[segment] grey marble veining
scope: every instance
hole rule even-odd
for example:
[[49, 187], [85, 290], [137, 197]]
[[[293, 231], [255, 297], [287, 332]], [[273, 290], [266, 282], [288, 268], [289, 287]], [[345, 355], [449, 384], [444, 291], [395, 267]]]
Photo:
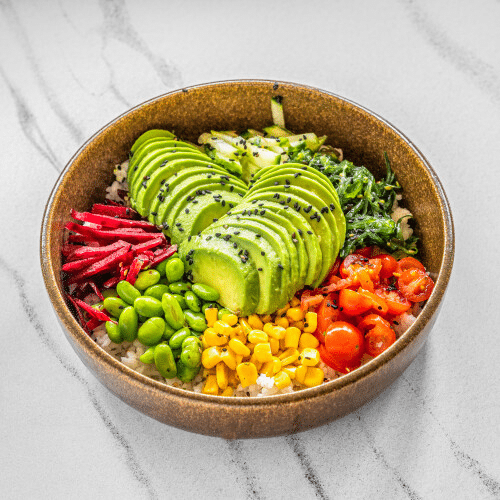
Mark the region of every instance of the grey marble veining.
[[[0, 318], [4, 352], [0, 362], [0, 488], [2, 498], [215, 498], [260, 499], [283, 498], [354, 498], [451, 499], [500, 498], [500, 388], [498, 311], [500, 273], [497, 252], [500, 230], [495, 218], [499, 208], [500, 108], [500, 1], [464, 2], [419, 0], [275, 2], [130, 1], [0, 0], [0, 197], [2, 204], [0, 251], [0, 282], [3, 288]], [[414, 141], [436, 169], [450, 198], [456, 225], [457, 248], [454, 270], [442, 311], [431, 337], [417, 359], [395, 383], [371, 403], [333, 423], [295, 436], [234, 442], [190, 434], [161, 424], [129, 408], [101, 386], [81, 363], [65, 339], [49, 303], [39, 269], [39, 229], [45, 203], [61, 170], [83, 141], [116, 116], [140, 102], [181, 86], [232, 78], [263, 78], [295, 81], [330, 90], [362, 104], [391, 121]]]

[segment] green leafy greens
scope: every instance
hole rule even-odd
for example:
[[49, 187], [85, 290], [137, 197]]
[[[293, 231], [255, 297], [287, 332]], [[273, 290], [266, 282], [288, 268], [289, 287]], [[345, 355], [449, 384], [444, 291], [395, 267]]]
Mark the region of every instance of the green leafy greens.
[[376, 245], [392, 253], [398, 251], [413, 255], [417, 253], [417, 237], [413, 236], [405, 240], [403, 236], [401, 224], [404, 219], [411, 216], [404, 217], [397, 221], [392, 220], [391, 214], [397, 193], [401, 188], [392, 171], [388, 157], [384, 154], [387, 172], [384, 179], [377, 181], [369, 170], [362, 166], [357, 166], [346, 160], [339, 161], [338, 157], [332, 152], [321, 152], [315, 153], [302, 144], [287, 151], [289, 157], [288, 161], [306, 164], [320, 171], [331, 181], [339, 196], [341, 206], [345, 216], [347, 228], [345, 242], [339, 256], [344, 257], [359, 248], [367, 246]]

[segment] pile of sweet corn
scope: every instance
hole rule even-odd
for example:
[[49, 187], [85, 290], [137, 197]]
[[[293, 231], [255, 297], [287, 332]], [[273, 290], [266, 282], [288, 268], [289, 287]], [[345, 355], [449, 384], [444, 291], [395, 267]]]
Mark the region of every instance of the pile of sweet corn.
[[218, 319], [218, 309], [206, 309], [205, 314], [208, 327], [202, 335], [203, 349], [202, 356], [203, 374], [206, 379], [202, 392], [206, 394], [232, 396], [239, 385], [245, 388], [256, 383], [260, 373], [274, 379], [274, 386], [280, 389], [293, 385], [312, 387], [321, 384], [324, 379], [324, 371], [318, 367], [320, 356], [317, 349], [319, 342], [313, 334], [317, 326], [317, 313], [301, 311], [299, 299], [295, 298], [283, 308], [277, 311], [274, 317], [269, 315], [261, 316], [254, 314], [246, 318], [239, 318], [233, 314], [227, 314]]

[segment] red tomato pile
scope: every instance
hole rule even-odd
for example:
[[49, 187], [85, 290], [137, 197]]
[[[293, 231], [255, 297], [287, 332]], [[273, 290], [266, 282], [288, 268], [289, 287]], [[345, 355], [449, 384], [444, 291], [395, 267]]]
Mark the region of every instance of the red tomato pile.
[[396, 335], [392, 325], [396, 317], [409, 310], [414, 303], [426, 301], [430, 296], [435, 284], [421, 263], [411, 256], [398, 260], [388, 254], [374, 255], [374, 248], [368, 247], [347, 256], [343, 261], [338, 259], [321, 288], [314, 290], [305, 290], [301, 296], [301, 306], [303, 310], [315, 310], [318, 316], [318, 325], [315, 335], [320, 342], [319, 352], [323, 361], [338, 372], [347, 373], [359, 367], [364, 353], [374, 357], [380, 354], [396, 341]]

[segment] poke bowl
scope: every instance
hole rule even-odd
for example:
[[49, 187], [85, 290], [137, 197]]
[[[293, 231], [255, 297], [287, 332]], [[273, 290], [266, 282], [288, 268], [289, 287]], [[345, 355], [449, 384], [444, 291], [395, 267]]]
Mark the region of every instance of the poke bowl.
[[[63, 331], [80, 359], [104, 386], [130, 406], [159, 421], [188, 431], [232, 439], [283, 435], [313, 428], [348, 414], [380, 394], [410, 365], [424, 344], [436, 320], [451, 273], [454, 251], [454, 235], [451, 211], [440, 180], [421, 152], [395, 127], [367, 109], [330, 92], [294, 83], [258, 80], [238, 80], [199, 85], [170, 92], [132, 108], [101, 129], [76, 152], [59, 177], [47, 203], [41, 230], [41, 265], [47, 291]], [[392, 238], [392, 244], [413, 256], [418, 247], [419, 285], [427, 293], [415, 302], [414, 317], [397, 335], [383, 348], [374, 353], [374, 344], [366, 341], [378, 322], [398, 324], [396, 313], [378, 317], [380, 291], [365, 272], [364, 263], [379, 263], [387, 248], [369, 255], [355, 249], [362, 237], [374, 248], [370, 231], [356, 231], [348, 212], [367, 196], [358, 193], [347, 209], [340, 205], [333, 178], [342, 182], [344, 169], [364, 164], [363, 182], [373, 174], [375, 189], [401, 189], [405, 212], [391, 227], [400, 234], [402, 221], [412, 216], [412, 244]], [[170, 174], [178, 185], [157, 174], [168, 162], [158, 163], [156, 170], [127, 171], [129, 164], [139, 168], [138, 152], [161, 135], [162, 145], [177, 140], [173, 154], [191, 155], [196, 163], [206, 154], [210, 172], [180, 170]], [[333, 324], [356, 324], [351, 330], [366, 336], [356, 343], [356, 364], [329, 362], [335, 334], [316, 325], [323, 318], [320, 304], [335, 309]], [[112, 249], [126, 256], [104, 285], [115, 293], [104, 296], [92, 280], [93, 291], [105, 302], [91, 306], [72, 294], [96, 268], [97, 252], [106, 252], [108, 271]], [[194, 189], [176, 213], [166, 200], [169, 186], [180, 190], [182, 176], [190, 184], [203, 175], [210, 179], [217, 174], [224, 193], [214, 195], [212, 189]], [[373, 301], [357, 317], [344, 298], [363, 295]], [[119, 241], [96, 250], [94, 236], [116, 231]], [[401, 293], [397, 288], [403, 268], [384, 279], [387, 293]], [[114, 186], [126, 177], [131, 189], [106, 205]], [[174, 260], [183, 268], [185, 283], [171, 278], [164, 270]], [[349, 252], [356, 253], [361, 271], [354, 282], [346, 263]], [[331, 202], [320, 209], [313, 203], [321, 193]], [[142, 227], [154, 232], [157, 248], [142, 233]], [[166, 202], [164, 223], [155, 225], [155, 218]], [[141, 287], [135, 280], [146, 280], [156, 272], [157, 280]], [[276, 243], [271, 234], [284, 234], [287, 246]], [[201, 329], [187, 319], [201, 317], [207, 321]], [[287, 210], [258, 219], [274, 206]], [[125, 284], [139, 299], [126, 300]], [[158, 180], [152, 197], [148, 190], [156, 175]], [[339, 309], [331, 294], [343, 294]], [[140, 231], [142, 239], [122, 242]], [[306, 226], [296, 216], [307, 211]], [[273, 260], [275, 250], [289, 260]], [[146, 324], [160, 326], [158, 337]], [[159, 303], [159, 313], [148, 313], [151, 306]], [[77, 253], [68, 241], [68, 234], [78, 246]], [[330, 231], [319, 233], [326, 219]], [[263, 235], [256, 230], [265, 226], [271, 229]], [[302, 237], [301, 227], [314, 228]], [[272, 157], [273, 165], [258, 163]], [[230, 226], [236, 232], [221, 235]], [[115, 292], [121, 282], [124, 295]], [[153, 290], [164, 287], [156, 299]], [[75, 254], [92, 258], [76, 260]], [[384, 218], [376, 212], [375, 223]], [[183, 350], [190, 343], [191, 355]]]

